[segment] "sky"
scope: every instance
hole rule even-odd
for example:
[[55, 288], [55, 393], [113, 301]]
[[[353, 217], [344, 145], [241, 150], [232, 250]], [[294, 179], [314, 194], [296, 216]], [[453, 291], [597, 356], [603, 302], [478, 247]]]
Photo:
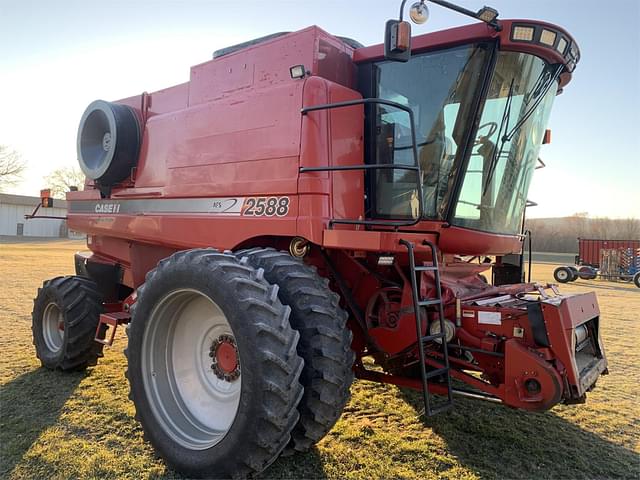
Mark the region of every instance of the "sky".
[[[190, 66], [210, 60], [213, 50], [278, 31], [293, 31], [315, 24], [336, 35], [352, 37], [367, 45], [382, 43], [385, 20], [397, 17], [400, 0], [252, 1], [104, 0], [100, 1], [0, 0], [0, 143], [19, 151], [29, 166], [23, 183], [12, 192], [35, 196], [45, 185], [43, 177], [56, 168], [76, 165], [76, 136], [79, 119], [88, 104], [96, 99], [114, 100], [188, 81]], [[458, 0], [459, 4], [474, 11], [487, 4], [498, 9], [501, 18], [527, 18], [543, 20], [565, 27], [577, 40], [583, 56], [572, 81], [555, 102], [550, 121], [552, 144], [543, 146], [540, 155], [548, 167], [536, 171], [528, 198], [540, 204], [527, 212], [530, 217], [558, 217], [586, 211], [590, 216], [640, 217], [640, 9], [640, 0]], [[412, 26], [414, 35], [470, 23], [474, 20], [432, 4], [428, 23]]]

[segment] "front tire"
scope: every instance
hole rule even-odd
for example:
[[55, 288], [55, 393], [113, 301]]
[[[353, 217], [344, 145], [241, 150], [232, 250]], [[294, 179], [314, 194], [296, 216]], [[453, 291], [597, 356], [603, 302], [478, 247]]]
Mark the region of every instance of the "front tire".
[[326, 435], [340, 417], [349, 397], [349, 391], [353, 378], [354, 353], [351, 348], [352, 334], [346, 324], [348, 315], [339, 305], [339, 296], [329, 289], [327, 280], [319, 276], [316, 270], [288, 254], [271, 248], [256, 248], [236, 253], [237, 257], [246, 258], [253, 267], [264, 269], [266, 280], [279, 286], [279, 296], [282, 303], [291, 307], [291, 326], [301, 334], [297, 352], [304, 360], [305, 366], [300, 380], [304, 388], [304, 395], [298, 407], [300, 419], [292, 433], [292, 439], [287, 451], [306, 451]]
[[[103, 345], [94, 340], [99, 321], [99, 317], [103, 310], [101, 296], [94, 281], [78, 276], [65, 276], [45, 281], [36, 296], [32, 313], [32, 334], [37, 356], [45, 368], [67, 371], [78, 371], [97, 364], [98, 358], [102, 356]], [[99, 338], [104, 338], [106, 327], [99, 334]]]
[[138, 299], [133, 310], [126, 353], [129, 363], [127, 375], [130, 383], [130, 396], [136, 407], [136, 417], [141, 423], [146, 437], [165, 460], [175, 469], [190, 476], [204, 476], [216, 478], [241, 477], [262, 471], [274, 461], [290, 440], [290, 433], [299, 418], [296, 408], [303, 392], [299, 379], [304, 363], [296, 352], [299, 335], [288, 323], [290, 309], [278, 301], [278, 288], [264, 280], [262, 270], [255, 269], [234, 256], [209, 249], [197, 249], [177, 253], [162, 261], [148, 274], [144, 285], [138, 288]]

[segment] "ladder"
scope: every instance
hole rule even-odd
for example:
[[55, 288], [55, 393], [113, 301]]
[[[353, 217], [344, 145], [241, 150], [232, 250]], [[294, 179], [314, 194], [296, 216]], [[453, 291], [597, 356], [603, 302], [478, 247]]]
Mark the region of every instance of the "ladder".
[[[432, 261], [430, 265], [416, 266], [415, 257], [415, 246], [411, 242], [401, 239], [399, 243], [407, 248], [408, 253], [413, 301], [416, 323], [416, 333], [418, 340], [418, 345], [425, 410], [425, 414], [430, 417], [447, 410], [452, 406], [453, 402], [449, 360], [446, 342], [446, 332], [444, 322], [444, 309], [442, 299], [440, 279], [436, 247], [433, 243], [426, 240], [422, 243], [430, 249]], [[437, 334], [422, 336], [420, 307], [437, 306], [440, 326], [440, 330]], [[439, 339], [442, 345], [443, 353], [443, 366], [434, 370], [427, 371], [426, 366], [425, 344]], [[432, 271], [435, 277], [436, 297], [421, 299], [419, 292], [419, 275], [425, 271]], [[443, 375], [445, 376], [447, 388], [447, 401], [433, 402], [429, 390], [429, 380]]]

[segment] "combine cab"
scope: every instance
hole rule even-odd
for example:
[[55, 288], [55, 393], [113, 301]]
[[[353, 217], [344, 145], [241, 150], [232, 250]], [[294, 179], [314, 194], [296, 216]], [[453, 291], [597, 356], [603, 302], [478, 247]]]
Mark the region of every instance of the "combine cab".
[[[69, 192], [68, 227], [87, 233], [89, 252], [76, 254], [76, 276], [47, 280], [34, 302], [33, 329], [37, 353], [45, 367], [72, 370], [95, 364], [118, 326], [126, 325], [128, 372], [132, 398], [147, 438], [171, 466], [189, 475], [243, 476], [264, 470], [283, 451], [306, 451], [330, 430], [342, 412], [353, 377], [415, 388], [423, 393], [427, 416], [450, 408], [458, 395], [538, 412], [560, 403], [581, 403], [607, 366], [600, 335], [600, 314], [594, 294], [562, 295], [555, 286], [523, 282], [521, 229], [529, 186], [554, 99], [567, 86], [580, 55], [575, 40], [561, 27], [532, 20], [498, 20], [496, 11], [486, 7], [477, 13], [436, 1], [480, 21], [467, 26], [411, 37], [409, 22], [389, 20], [384, 44], [366, 47], [315, 28], [272, 36], [220, 51], [214, 59], [191, 68], [189, 82], [114, 102], [99, 100], [89, 105], [81, 121], [77, 140], [79, 161], [87, 179], [84, 191]], [[411, 18], [418, 23], [426, 18], [424, 1], [412, 6]], [[482, 273], [493, 269], [493, 285]]]

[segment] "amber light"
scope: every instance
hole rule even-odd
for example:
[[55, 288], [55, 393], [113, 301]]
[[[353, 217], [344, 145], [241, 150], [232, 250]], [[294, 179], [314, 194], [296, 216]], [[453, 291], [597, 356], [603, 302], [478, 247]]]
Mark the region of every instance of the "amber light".
[[53, 200], [51, 197], [51, 193], [50, 189], [44, 189], [40, 191], [41, 205], [44, 208], [49, 208], [53, 207]]
[[411, 30], [409, 22], [400, 22], [397, 27], [396, 48], [401, 51], [405, 51], [409, 49], [411, 44]]

